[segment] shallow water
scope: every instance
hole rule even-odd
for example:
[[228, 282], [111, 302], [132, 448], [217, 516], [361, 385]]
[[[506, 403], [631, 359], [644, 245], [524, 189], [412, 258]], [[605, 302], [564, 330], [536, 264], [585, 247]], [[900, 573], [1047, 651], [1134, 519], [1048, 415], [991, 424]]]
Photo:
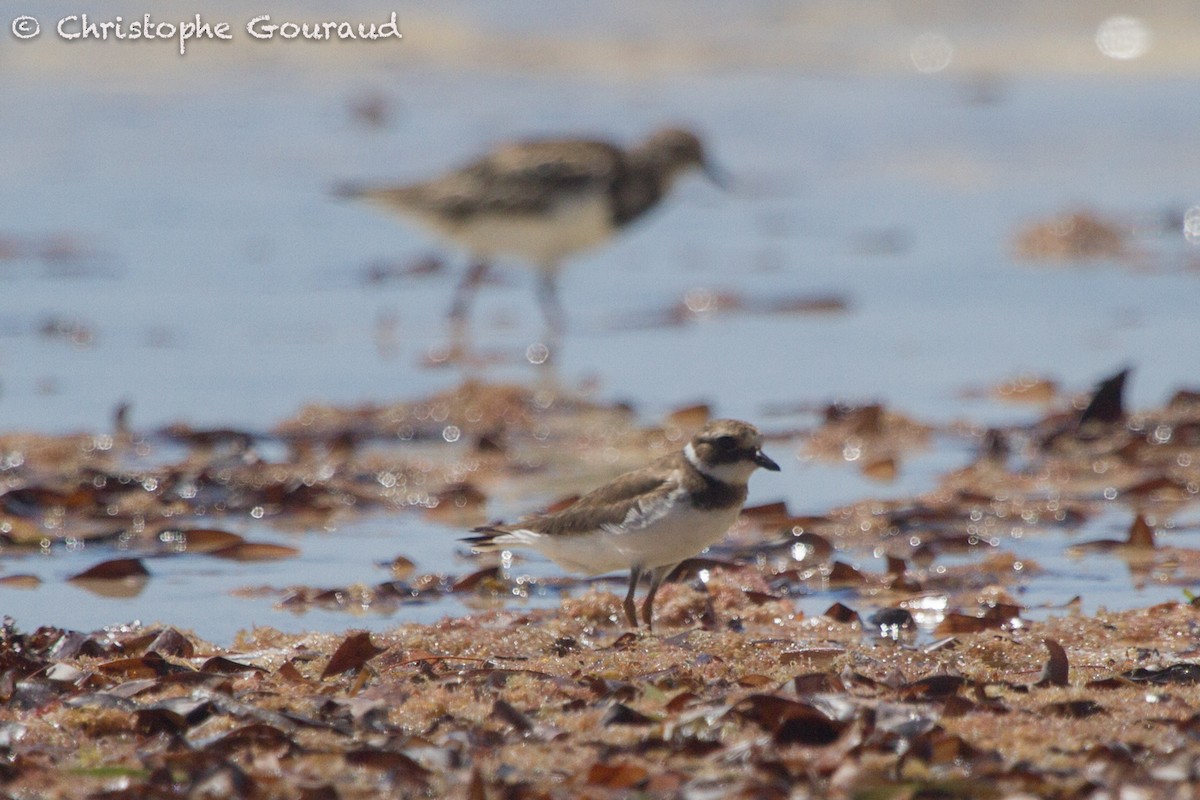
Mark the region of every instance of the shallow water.
[[[593, 132], [629, 142], [667, 121], [684, 120], [700, 129], [735, 184], [724, 193], [698, 179], [683, 182], [664, 209], [617, 241], [572, 263], [561, 288], [571, 324], [557, 356], [561, 380], [631, 402], [648, 422], [681, 405], [705, 400], [720, 414], [771, 423], [772, 407], [876, 399], [926, 422], [987, 425], [1035, 419], [1038, 411], [963, 393], [1027, 371], [1050, 376], [1077, 392], [1124, 364], [1136, 365], [1129, 400], [1134, 407], [1159, 404], [1177, 387], [1200, 383], [1199, 254], [1170, 216], [1200, 203], [1194, 65], [1177, 55], [1148, 70], [1103, 61], [1072, 70], [1048, 59], [983, 70], [989, 53], [1020, 32], [1020, 19], [990, 35], [956, 19], [963, 41], [948, 69], [919, 75], [902, 55], [925, 22], [897, 16], [843, 32], [833, 10], [826, 30], [806, 33], [807, 51], [789, 55], [768, 5], [730, 29], [730, 51], [708, 50], [719, 11], [703, 5], [658, 61], [639, 49], [624, 65], [603, 60], [621, 26], [638, 42], [666, 34], [665, 14], [626, 9], [592, 42], [585, 18], [569, 4], [550, 16], [521, 5], [501, 16], [462, 2], [438, 18], [417, 18], [396, 55], [335, 45], [198, 48], [183, 61], [149, 46], [38, 41], [0, 51], [0, 100], [0, 141], [9, 155], [0, 170], [0, 419], [6, 430], [108, 430], [117, 403], [131, 401], [133, 427], [147, 431], [173, 421], [263, 430], [311, 401], [351, 404], [417, 397], [457, 383], [462, 372], [422, 365], [443, 339], [441, 319], [460, 266], [426, 277], [372, 283], [363, 276], [378, 261], [407, 265], [438, 245], [375, 211], [337, 201], [327, 190], [339, 180], [422, 178], [508, 136], [561, 131]], [[33, 592], [0, 588], [0, 603], [21, 623], [89, 628], [132, 618], [170, 622], [221, 640], [254, 623], [293, 629], [381, 626], [461, 611], [450, 603], [418, 607], [384, 619], [320, 613], [297, 617], [227, 593], [248, 585], [371, 583], [387, 578], [377, 564], [403, 553], [426, 571], [466, 571], [454, 558], [456, 532], [409, 516], [351, 522], [335, 533], [260, 534], [301, 547], [301, 558], [262, 566], [192, 558], [152, 560], [153, 579], [135, 600], [96, 599], [61, 580], [111, 553], [96, 550], [3, 560], [2, 572], [35, 572], [48, 580]], [[795, 513], [817, 513], [864, 497], [918, 494], [963, 460], [961, 444], [946, 443], [905, 465], [898, 483], [881, 487], [844, 468], [788, 460], [783, 475], [756, 477], [750, 502], [786, 499]], [[1014, 261], [1012, 242], [1023, 223], [1082, 206], [1137, 224], [1138, 258], [1065, 266]], [[1177, 588], [1135, 590], [1117, 565], [1064, 562], [1056, 535], [1007, 544], [1054, 568], [1027, 583], [1022, 599], [1033, 606], [1080, 594], [1116, 608], [1180, 596]], [[850, 310], [831, 314], [714, 314], [674, 328], [636, 325], [698, 288], [737, 291], [751, 298], [827, 294], [845, 298]], [[518, 353], [542, 336], [529, 274], [517, 268], [481, 293], [475, 316], [477, 340]], [[529, 36], [583, 40], [572, 62], [545, 69], [518, 47]], [[1085, 12], [1058, 20], [1045, 35], [1084, 53], [1097, 23]], [[845, 52], [893, 54], [861, 63], [822, 56], [814, 41], [858, 33]], [[348, 109], [363, 97], [376, 98], [392, 115], [384, 127], [366, 126]], [[535, 380], [536, 368], [516, 362], [483, 368], [486, 377]], [[452, 46], [461, 27], [495, 46], [480, 53]], [[1191, 28], [1159, 30], [1162, 51]], [[571, 49], [546, 48], [547, 58], [567, 59]], [[237, 4], [212, 9], [238, 19]]]

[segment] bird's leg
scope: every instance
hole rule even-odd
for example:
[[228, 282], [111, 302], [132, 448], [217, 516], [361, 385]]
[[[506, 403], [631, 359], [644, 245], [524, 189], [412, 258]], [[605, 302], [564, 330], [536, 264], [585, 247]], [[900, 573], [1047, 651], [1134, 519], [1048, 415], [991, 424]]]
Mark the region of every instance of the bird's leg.
[[472, 263], [457, 286], [449, 314], [450, 319], [456, 321], [465, 321], [468, 315], [470, 305], [476, 291], [485, 278], [489, 268], [487, 260], [480, 259]]
[[627, 619], [632, 628], [636, 629], [638, 625], [634, 595], [642, 573], [642, 568], [636, 564], [630, 569], [629, 587], [624, 602], [624, 608]]
[[652, 630], [653, 603], [659, 587], [674, 565], [668, 565], [654, 568], [651, 574], [649, 589], [644, 601], [642, 608], [642, 619], [646, 624], [648, 628]]
[[558, 297], [557, 283], [558, 265], [542, 266], [538, 271], [537, 295], [546, 321], [552, 333], [558, 334], [563, 331], [565, 324], [565, 316]]

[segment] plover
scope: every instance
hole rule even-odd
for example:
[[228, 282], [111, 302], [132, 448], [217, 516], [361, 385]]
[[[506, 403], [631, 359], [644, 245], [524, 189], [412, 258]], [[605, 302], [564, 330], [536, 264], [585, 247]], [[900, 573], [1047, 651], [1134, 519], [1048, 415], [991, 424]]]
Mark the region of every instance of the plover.
[[641, 610], [644, 623], [651, 627], [654, 597], [662, 581], [676, 565], [721, 539], [737, 518], [747, 496], [747, 481], [757, 467], [778, 471], [779, 465], [762, 452], [762, 436], [756, 428], [745, 422], [727, 419], [710, 422], [682, 448], [643, 468], [625, 474], [579, 498], [575, 503], [558, 512], [533, 516], [517, 523], [489, 525], [472, 530], [475, 536], [465, 539], [476, 552], [494, 552], [520, 547], [536, 550], [567, 570], [593, 575], [629, 569], [629, 587], [623, 603], [626, 616], [633, 629], [638, 626], [634, 595], [642, 574], [649, 574], [649, 588]]
[[553, 330], [562, 329], [563, 315], [557, 295], [557, 276], [566, 257], [600, 244], [659, 204], [679, 176], [692, 168], [702, 168], [719, 186], [722, 181], [707, 159], [700, 139], [689, 131], [667, 127], [628, 150], [602, 141], [568, 138], [525, 140], [501, 145], [478, 160], [428, 181], [398, 187], [340, 186], [335, 192], [341, 196], [360, 198], [412, 220], [470, 254], [471, 265], [456, 290], [450, 313], [451, 319], [465, 320], [475, 288], [481, 283], [493, 258], [511, 255], [537, 268], [538, 298], [547, 321]]

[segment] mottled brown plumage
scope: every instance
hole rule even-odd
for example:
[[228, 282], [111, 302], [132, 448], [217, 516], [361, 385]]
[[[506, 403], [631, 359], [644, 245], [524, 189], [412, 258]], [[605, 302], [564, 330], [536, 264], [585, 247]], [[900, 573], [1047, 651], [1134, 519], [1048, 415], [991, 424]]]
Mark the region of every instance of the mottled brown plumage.
[[537, 267], [540, 273], [539, 295], [548, 319], [557, 326], [560, 315], [554, 283], [563, 258], [601, 243], [657, 205], [683, 170], [708, 167], [700, 140], [690, 132], [673, 128], [660, 131], [627, 151], [606, 142], [581, 139], [545, 139], [520, 141], [502, 145], [475, 161], [431, 180], [399, 187], [341, 187], [339, 194], [363, 199], [414, 220], [470, 253], [475, 266], [457, 292], [452, 316], [466, 316], [466, 291], [473, 291], [491, 259], [511, 254]]

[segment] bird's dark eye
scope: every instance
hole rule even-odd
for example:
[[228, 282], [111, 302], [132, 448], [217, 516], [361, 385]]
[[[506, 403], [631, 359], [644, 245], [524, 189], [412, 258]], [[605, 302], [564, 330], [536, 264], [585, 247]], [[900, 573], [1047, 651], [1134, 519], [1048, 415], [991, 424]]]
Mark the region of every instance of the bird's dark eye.
[[714, 440], [714, 446], [720, 450], [733, 450], [737, 445], [737, 441], [735, 437], [727, 435], [723, 435]]

